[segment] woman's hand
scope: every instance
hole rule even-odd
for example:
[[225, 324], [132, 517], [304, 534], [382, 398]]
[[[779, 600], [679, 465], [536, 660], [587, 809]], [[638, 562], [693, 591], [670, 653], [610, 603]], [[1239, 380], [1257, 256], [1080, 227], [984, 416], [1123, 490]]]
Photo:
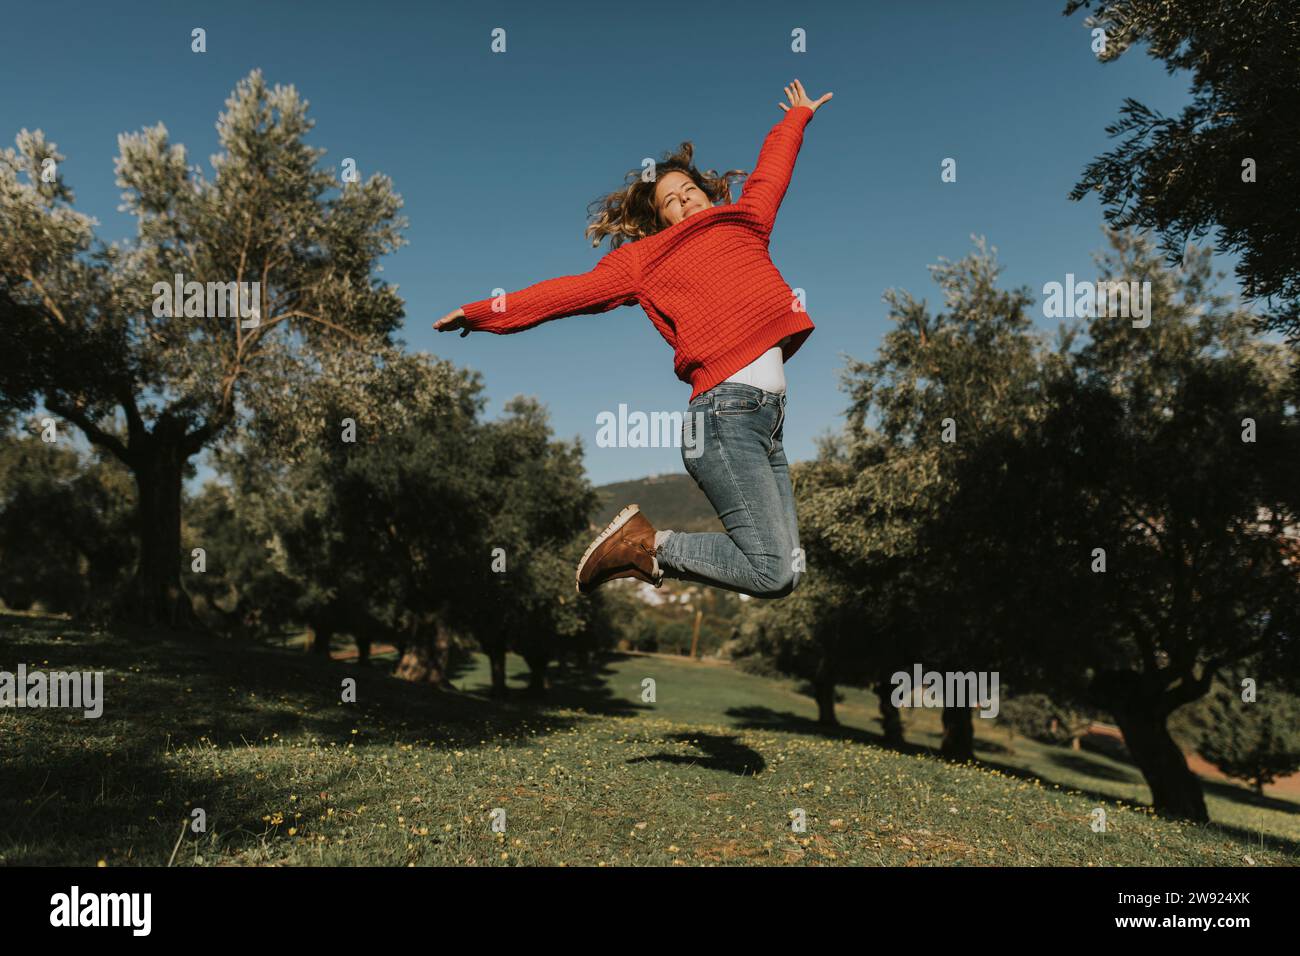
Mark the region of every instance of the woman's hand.
[[794, 107], [807, 106], [815, 113], [822, 104], [832, 98], [833, 94], [828, 92], [815, 101], [810, 99], [799, 80], [795, 79], [792, 83], [783, 88], [791, 104], [778, 103], [779, 108], [787, 112]]
[[461, 337], [468, 335], [470, 330], [465, 324], [465, 314], [462, 308], [458, 308], [435, 322], [432, 328], [441, 332], [461, 330]]

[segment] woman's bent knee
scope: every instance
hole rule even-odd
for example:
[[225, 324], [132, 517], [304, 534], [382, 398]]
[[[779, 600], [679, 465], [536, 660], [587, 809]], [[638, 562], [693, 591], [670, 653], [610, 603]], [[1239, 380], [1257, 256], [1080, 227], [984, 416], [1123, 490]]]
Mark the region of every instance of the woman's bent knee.
[[797, 586], [802, 575], [788, 564], [784, 564], [774, 573], [763, 576], [759, 587], [752, 592], [753, 596], [764, 598], [781, 598], [787, 596], [793, 592]]

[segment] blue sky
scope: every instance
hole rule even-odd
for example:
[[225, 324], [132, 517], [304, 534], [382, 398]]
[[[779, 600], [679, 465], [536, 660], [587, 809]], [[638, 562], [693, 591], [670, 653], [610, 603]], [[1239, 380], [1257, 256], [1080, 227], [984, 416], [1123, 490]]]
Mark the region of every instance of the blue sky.
[[[703, 4], [286, 2], [225, 0], [221, 3], [127, 2], [99, 5], [54, 2], [16, 5], [6, 12], [7, 49], [0, 61], [0, 134], [8, 146], [19, 128], [43, 129], [68, 158], [61, 168], [82, 210], [98, 218], [106, 241], [133, 233], [112, 177], [117, 135], [162, 121], [198, 164], [216, 150], [215, 118], [238, 80], [259, 66], [270, 83], [294, 84], [311, 105], [313, 145], [327, 148], [326, 163], [356, 157], [361, 175], [386, 172], [405, 201], [408, 245], [384, 261], [384, 274], [406, 300], [406, 343], [483, 371], [491, 416], [514, 394], [534, 395], [549, 407], [557, 436], [582, 438], [590, 478], [599, 483], [683, 470], [679, 449], [597, 448], [597, 415], [608, 410], [683, 410], [691, 389], [672, 374], [673, 355], [638, 306], [558, 320], [517, 335], [438, 335], [430, 323], [465, 302], [593, 267], [601, 254], [583, 237], [588, 203], [620, 185], [625, 171], [690, 139], [700, 168], [752, 168], [766, 131], [781, 118], [782, 86], [797, 76], [811, 95], [836, 94], [811, 122], [769, 246], [775, 263], [792, 286], [804, 288], [816, 331], [785, 369], [790, 397], [784, 443], [792, 461], [812, 457], [815, 436], [839, 427], [846, 402], [836, 383], [846, 355], [869, 359], [889, 325], [881, 293], [897, 286], [942, 307], [926, 265], [966, 255], [977, 233], [998, 249], [1005, 287], [1096, 277], [1091, 254], [1104, 247], [1098, 203], [1065, 199], [1088, 161], [1113, 145], [1104, 133], [1126, 95], [1168, 115], [1187, 103], [1188, 75], [1171, 76], [1140, 48], [1105, 66], [1095, 61], [1082, 13], [1066, 19], [1062, 2], [746, 3], [735, 17]], [[190, 52], [190, 30], [207, 30], [207, 53]], [[806, 30], [808, 53], [792, 53], [790, 35], [796, 27]], [[958, 182], [939, 181], [944, 157], [957, 159]], [[507, 30], [507, 53], [490, 53], [490, 33]], [[1232, 291], [1232, 260], [1215, 257]]]

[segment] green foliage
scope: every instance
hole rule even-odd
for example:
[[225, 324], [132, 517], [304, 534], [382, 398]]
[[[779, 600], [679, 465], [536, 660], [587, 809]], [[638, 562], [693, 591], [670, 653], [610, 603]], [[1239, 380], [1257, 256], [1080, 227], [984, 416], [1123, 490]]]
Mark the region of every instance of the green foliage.
[[101, 617], [129, 571], [134, 549], [132, 518], [134, 491], [128, 473], [118, 464], [101, 456], [84, 456], [68, 445], [67, 437], [53, 445], [38, 438], [39, 426], [32, 425], [32, 434], [15, 434], [0, 430], [0, 597], [10, 609], [24, 610], [36, 603], [47, 610]]
[[[1177, 771], [1166, 720], [1176, 709], [1204, 695], [1217, 671], [1258, 655], [1274, 673], [1300, 675], [1300, 573], [1291, 557], [1296, 551], [1293, 464], [1300, 456], [1295, 409], [1286, 402], [1289, 353], [1252, 336], [1252, 317], [1212, 293], [1208, 253], [1189, 252], [1187, 270], [1165, 271], [1146, 238], [1111, 232], [1114, 253], [1100, 263], [1107, 278], [1151, 283], [1150, 327], [1134, 329], [1130, 320], [1093, 316], [1086, 325], [1087, 342], [1045, 378], [1044, 411], [1020, 435], [1004, 434], [979, 447], [961, 470], [952, 510], [933, 532], [957, 553], [978, 556], [959, 577], [971, 598], [982, 592], [995, 598], [982, 604], [1007, 638], [995, 647], [1012, 676], [1072, 699], [1084, 696], [1113, 715], [1153, 790], [1158, 810], [1203, 820], [1204, 805], [1195, 776]], [[1242, 441], [1247, 424], [1253, 424], [1256, 441]]]
[[[845, 381], [853, 401], [845, 434], [825, 443], [800, 492], [801, 532], [808, 546], [810, 573], [841, 580], [863, 609], [859, 623], [870, 643], [868, 671], [915, 662], [952, 670], [998, 670], [1003, 681], [1066, 701], [1088, 700], [1115, 715], [1118, 722], [1169, 748], [1166, 716], [1205, 693], [1216, 671], [1257, 654], [1271, 673], [1300, 676], [1300, 555], [1294, 462], [1300, 461], [1296, 412], [1285, 393], [1293, 356], [1253, 335], [1251, 316], [1214, 293], [1208, 253], [1191, 249], [1180, 272], [1164, 270], [1148, 239], [1108, 230], [1112, 253], [1098, 258], [1103, 278], [1150, 284], [1150, 326], [1135, 329], [1128, 318], [1100, 317], [1062, 328], [1052, 350], [1031, 329], [1028, 291], [1008, 293], [996, 289], [997, 266], [984, 251], [935, 270], [947, 309], [936, 317], [905, 294], [890, 293], [894, 322], [874, 363], [850, 362]], [[1197, 798], [1160, 777], [1161, 760], [1135, 751], [1161, 804], [1195, 816]], [[786, 630], [789, 646], [810, 642], [809, 616]], [[1106, 572], [1092, 571], [1097, 548], [1105, 550]], [[810, 647], [803, 667], [818, 659]], [[1249, 424], [1256, 440], [1242, 441]]]
[[945, 309], [936, 315], [906, 292], [888, 291], [892, 323], [874, 362], [849, 360], [843, 382], [851, 400], [844, 436], [825, 443], [818, 461], [805, 472], [799, 489], [801, 532], [808, 553], [809, 577], [837, 579], [836, 588], [853, 593], [860, 612], [855, 622], [863, 672], [876, 673], [917, 662], [950, 663], [959, 670], [989, 666], [1004, 635], [981, 611], [995, 595], [986, 592], [973, 601], [963, 585], [979, 562], [979, 551], [961, 551], [932, 531], [953, 509], [961, 464], [995, 434], [1021, 432], [1040, 414], [1042, 369], [1054, 359], [1044, 349], [1026, 312], [1032, 300], [1027, 290], [1006, 292], [996, 288], [1000, 267], [980, 239], [975, 252], [956, 263], [943, 260], [931, 270], [943, 292]]
[[[92, 218], [74, 210], [60, 155], [40, 131], [18, 133], [15, 149], [0, 151], [0, 407], [26, 411], [40, 405], [66, 420], [134, 471], [140, 490], [141, 556], [135, 591], [123, 605], [145, 623], [165, 616], [170, 623], [189, 623], [175, 552], [181, 517], [175, 507], [185, 463], [239, 421], [268, 414], [284, 396], [284, 383], [322, 374], [332, 355], [344, 350], [375, 355], [391, 344], [402, 317], [402, 303], [394, 288], [374, 277], [379, 259], [401, 246], [400, 199], [385, 176], [340, 185], [335, 170], [320, 164], [324, 151], [304, 142], [313, 124], [293, 86], [268, 88], [259, 69], [239, 82], [217, 120], [220, 147], [206, 176], [161, 124], [120, 137], [116, 171], [125, 210], [136, 219], [136, 235], [127, 243], [107, 245], [95, 239]], [[240, 315], [155, 315], [155, 283], [171, 284], [178, 273], [185, 281], [258, 284], [258, 324], [246, 328]], [[52, 182], [40, 176], [46, 159], [57, 162]]]
[[458, 546], [474, 529], [474, 474], [458, 466], [479, 405], [477, 379], [445, 363], [392, 350], [378, 354], [342, 351], [324, 356], [318, 370], [288, 370], [279, 388], [266, 392], [263, 412], [231, 432], [214, 453], [214, 462], [232, 485], [230, 501], [248, 536], [269, 553], [265, 572], [257, 572], [246, 582], [254, 587], [268, 576], [286, 580], [281, 592], [293, 598], [292, 616], [324, 631], [341, 630], [365, 639], [385, 637], [409, 624], [411, 616], [433, 612], [462, 586], [466, 576], [453, 577], [462, 553]]
[[201, 546], [206, 554], [206, 571], [185, 574], [185, 588], [198, 599], [198, 612], [212, 627], [260, 637], [291, 628], [298, 617], [300, 581], [280, 571], [271, 539], [263, 539], [249, 523], [247, 509], [239, 507], [231, 487], [212, 480], [187, 504], [183, 538], [186, 554]]
[[1274, 687], [1266, 686], [1260, 689], [1256, 700], [1249, 702], [1242, 701], [1241, 693], [1230, 687], [1218, 689], [1207, 701], [1197, 752], [1226, 775], [1248, 782], [1261, 794], [1264, 786], [1300, 770], [1300, 698]]
[[[581, 550], [593, 497], [583, 473], [578, 445], [554, 440], [544, 411], [534, 400], [514, 399], [500, 420], [479, 421], [483, 403], [478, 376], [431, 357], [390, 351], [378, 356], [343, 352], [329, 357], [319, 372], [291, 379], [267, 396], [270, 408], [231, 435], [216, 457], [234, 487], [233, 507], [256, 541], [270, 543], [270, 570], [250, 575], [249, 583], [284, 578], [298, 618], [367, 639], [381, 635], [400, 642], [414, 624], [435, 620], [492, 648], [511, 646], [540, 663], [559, 650], [592, 650], [611, 639], [601, 597], [578, 600], [572, 573]], [[343, 440], [350, 421], [356, 441]]]
[[999, 720], [1006, 722], [1023, 735], [1044, 743], [1059, 745], [1068, 744], [1085, 731], [1092, 721], [1091, 716], [1084, 711], [1056, 704], [1048, 695], [1040, 693], [1027, 693], [1007, 696], [1000, 701]]
[[[1110, 63], [1139, 42], [1153, 58], [1163, 61], [1169, 71], [1190, 70], [1192, 102], [1176, 117], [1163, 117], [1132, 98], [1126, 98], [1120, 120], [1106, 129], [1110, 136], [1128, 135], [1124, 143], [1090, 163], [1069, 197], [1077, 201], [1097, 190], [1111, 227], [1159, 231], [1171, 268], [1181, 262], [1189, 238], [1199, 239], [1217, 226], [1220, 250], [1238, 255], [1237, 275], [1248, 298], [1280, 299], [1269, 324], [1300, 342], [1300, 248], [1295, 240], [1294, 213], [1300, 206], [1300, 181], [1293, 173], [1300, 165], [1300, 131], [1295, 104], [1300, 101], [1300, 23], [1293, 4], [1274, 0], [1244, 4], [1236, 0], [1069, 0], [1063, 13], [1068, 16], [1082, 8], [1097, 11], [1086, 23], [1106, 29], [1108, 46], [1099, 59]], [[1256, 182], [1243, 182], [1243, 160], [1257, 163]]]
[[[1078, 693], [1086, 670], [1145, 673], [1149, 712], [1166, 714], [1205, 693], [1216, 670], [1263, 651], [1280, 671], [1296, 674], [1296, 609], [1300, 579], [1288, 556], [1294, 547], [1291, 463], [1300, 459], [1295, 411], [1286, 404], [1287, 352], [1252, 336], [1250, 316], [1210, 293], [1208, 254], [1191, 255], [1186, 273], [1164, 271], [1147, 240], [1112, 232], [1115, 253], [1101, 263], [1107, 275], [1152, 283], [1151, 327], [1135, 330], [1126, 319], [1094, 318], [1087, 323], [1087, 343], [1048, 379], [1043, 412], [1019, 437], [1009, 434], [980, 448], [963, 469], [953, 509], [937, 531], [957, 552], [980, 554], [963, 579], [1004, 597], [996, 620], [1036, 642], [1042, 670], [1064, 680], [1062, 690]], [[1095, 548], [1105, 550], [1106, 572], [1092, 571]], [[1243, 421], [1255, 422], [1257, 442], [1243, 442]]]
[[749, 603], [741, 620], [738, 656], [760, 655], [781, 674], [809, 679], [830, 674], [843, 683], [860, 683], [867, 679], [862, 651], [869, 637], [860, 630], [860, 616], [852, 594], [832, 573], [812, 574], [790, 595], [778, 601], [757, 601]]
[[[318, 165], [324, 152], [303, 142], [313, 125], [293, 86], [268, 88], [256, 69], [237, 85], [217, 123], [221, 152], [212, 157], [212, 177], [189, 165], [184, 147], [171, 143], [163, 124], [120, 138], [116, 168], [126, 210], [137, 219], [137, 236], [128, 246], [94, 247], [92, 219], [75, 211], [61, 172], [48, 184], [40, 178], [43, 159], [64, 159], [40, 132], [22, 131], [0, 158], [0, 296], [17, 322], [9, 324], [0, 394], [19, 409], [43, 397], [47, 406], [86, 428], [91, 440], [102, 441], [97, 421], [120, 406], [132, 426], [126, 442], [102, 442], [117, 453], [165, 418], [187, 424], [204, 443], [236, 416], [235, 398], [279, 382], [285, 362], [308, 368], [313, 351], [337, 349], [342, 342], [383, 342], [400, 325], [401, 303], [392, 287], [372, 279], [374, 262], [400, 245], [399, 199], [383, 176], [339, 188], [334, 170]], [[153, 316], [154, 282], [171, 282], [175, 272], [199, 281], [261, 281], [261, 322], [256, 328], [242, 329], [238, 317]]]

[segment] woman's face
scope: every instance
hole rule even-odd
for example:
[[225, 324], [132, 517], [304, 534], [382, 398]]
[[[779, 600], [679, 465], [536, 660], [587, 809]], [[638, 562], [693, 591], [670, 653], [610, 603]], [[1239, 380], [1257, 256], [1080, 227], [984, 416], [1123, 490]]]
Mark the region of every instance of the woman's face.
[[710, 208], [712, 204], [708, 196], [694, 181], [691, 177], [679, 171], [674, 170], [663, 175], [656, 184], [655, 195], [655, 203], [660, 219], [668, 227], [700, 211]]

